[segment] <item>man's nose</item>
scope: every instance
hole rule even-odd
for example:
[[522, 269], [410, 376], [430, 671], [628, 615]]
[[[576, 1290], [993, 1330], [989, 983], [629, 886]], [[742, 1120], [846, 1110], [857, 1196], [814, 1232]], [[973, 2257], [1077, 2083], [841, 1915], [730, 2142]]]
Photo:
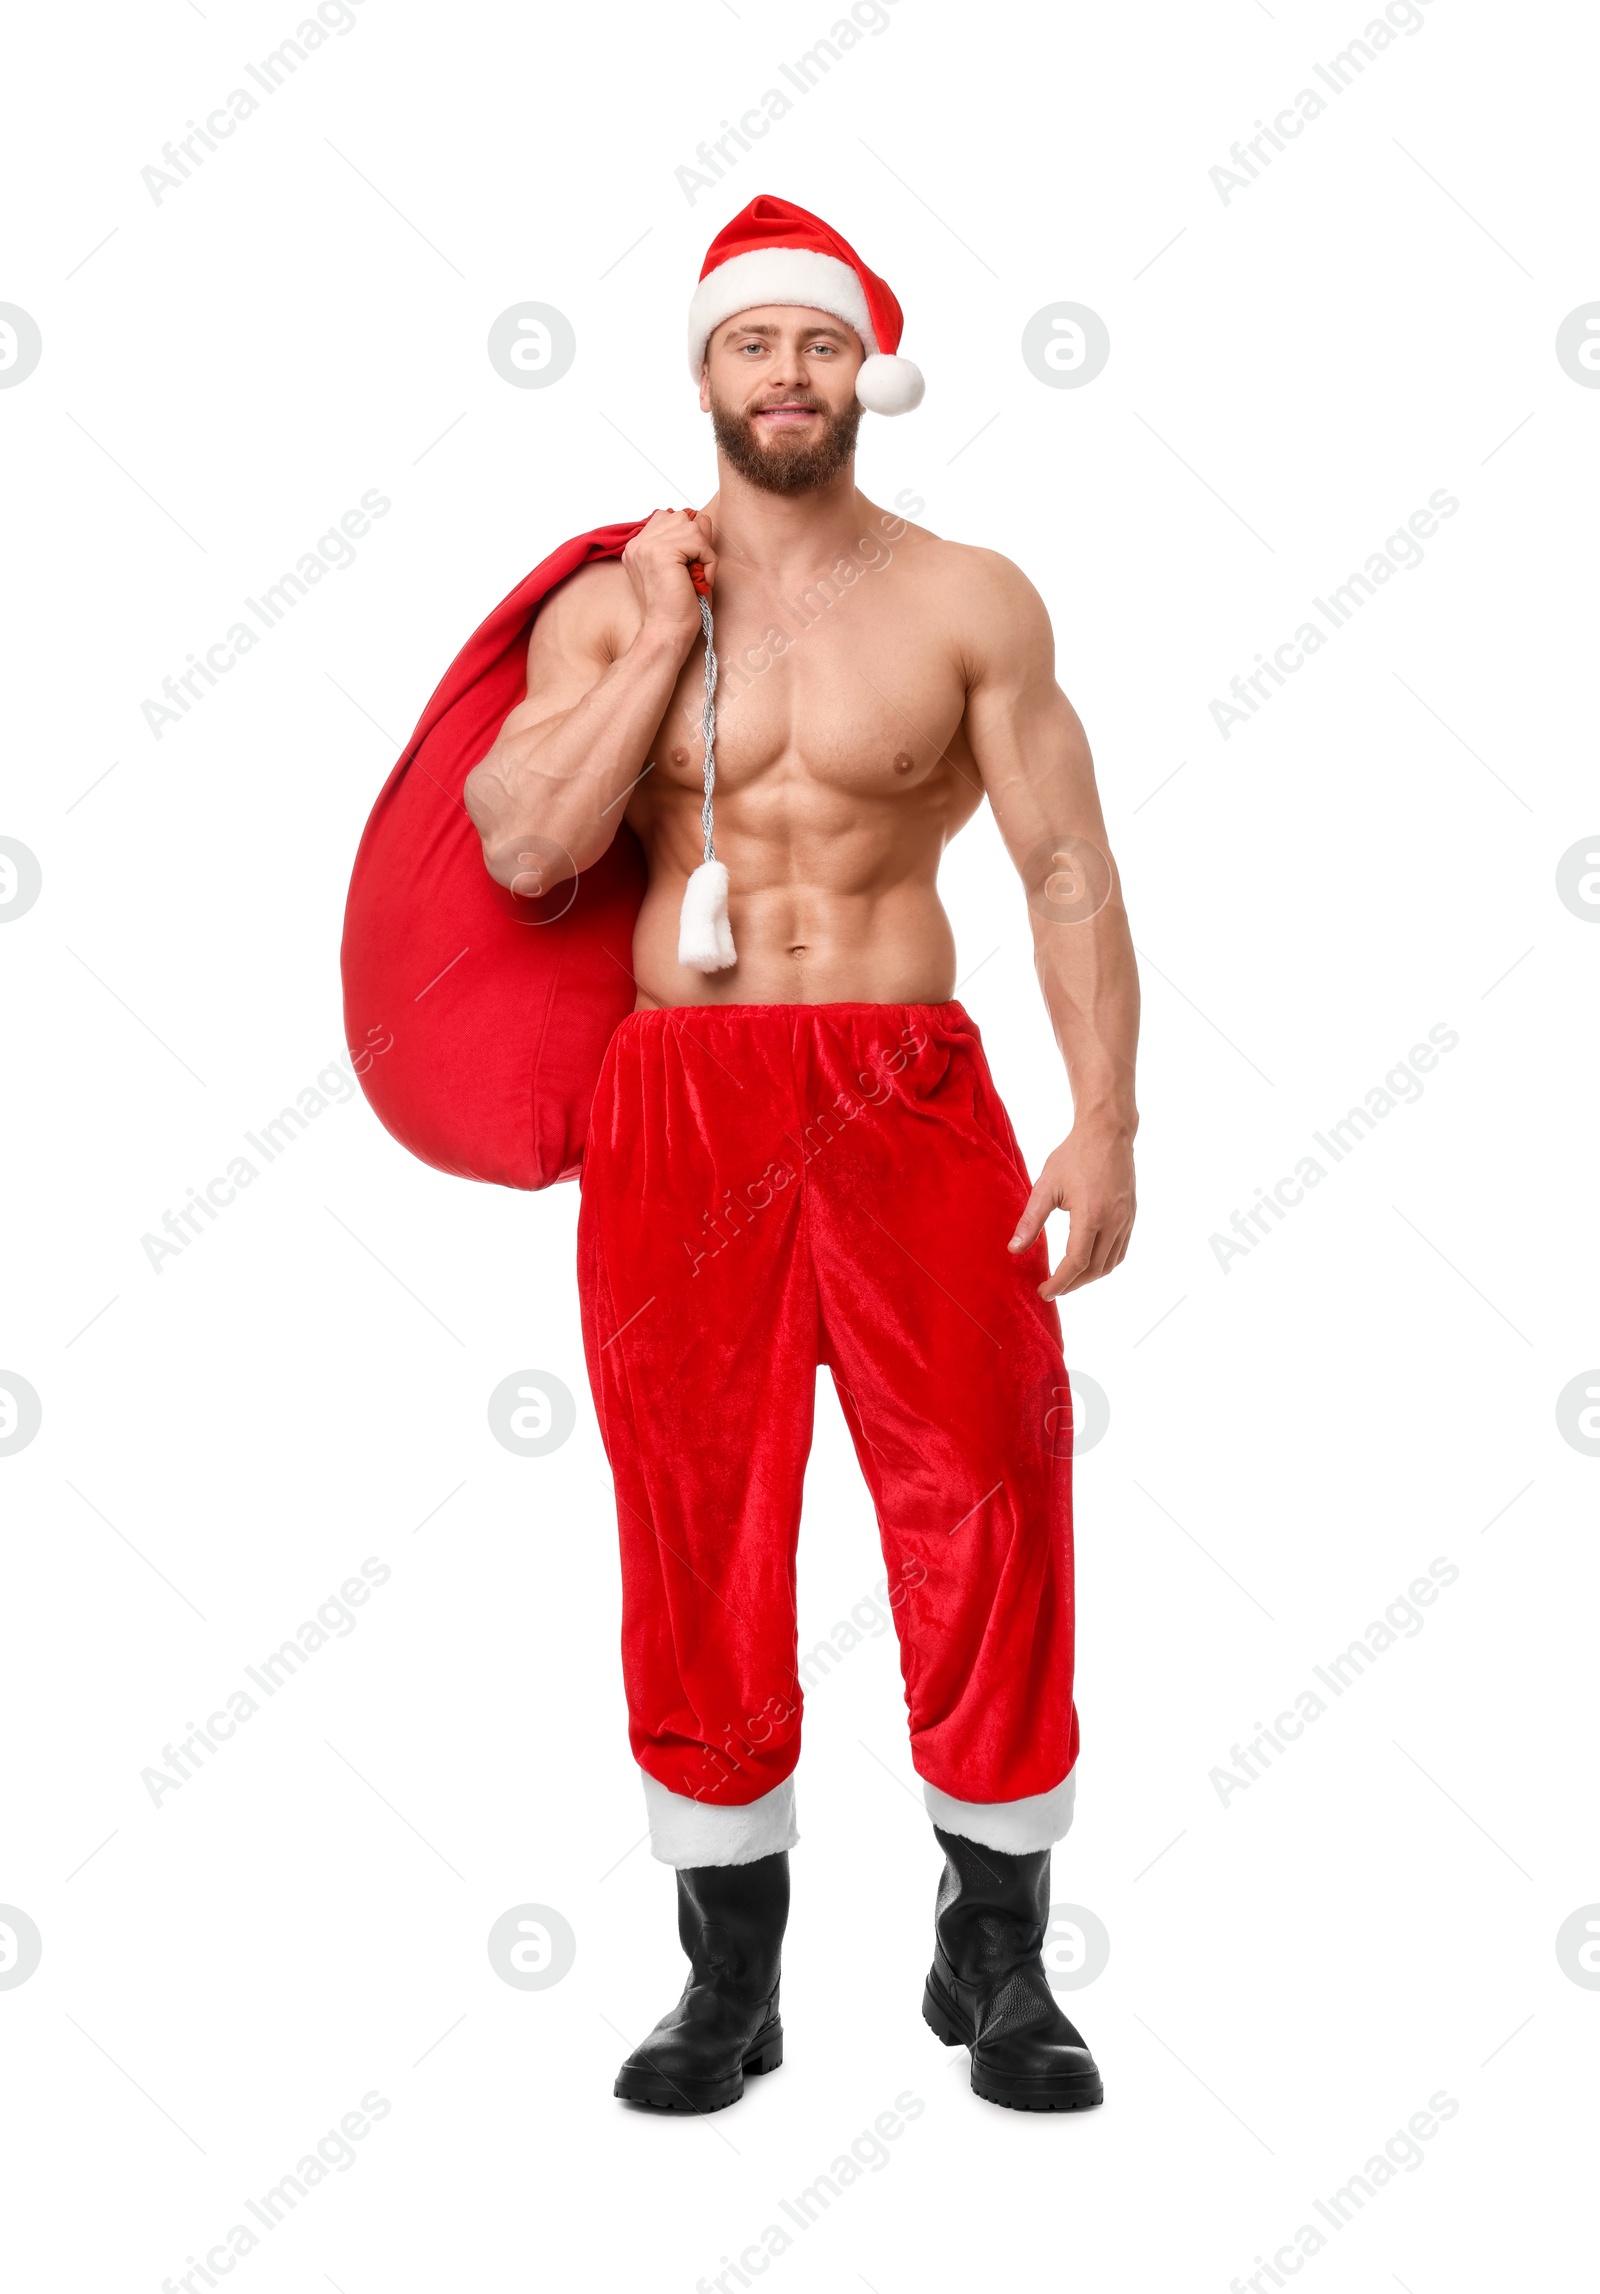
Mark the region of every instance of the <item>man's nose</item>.
[[793, 389], [809, 391], [810, 383], [806, 364], [798, 348], [779, 345], [775, 351], [773, 365], [765, 378], [767, 388], [786, 391]]

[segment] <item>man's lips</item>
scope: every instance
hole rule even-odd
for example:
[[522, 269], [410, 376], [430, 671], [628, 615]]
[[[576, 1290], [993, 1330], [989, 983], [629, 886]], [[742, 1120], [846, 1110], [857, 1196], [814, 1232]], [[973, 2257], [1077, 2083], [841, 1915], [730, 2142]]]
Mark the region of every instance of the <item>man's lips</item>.
[[819, 409], [805, 404], [784, 402], [756, 409], [753, 419], [780, 428], [794, 426], [806, 420], [818, 418]]

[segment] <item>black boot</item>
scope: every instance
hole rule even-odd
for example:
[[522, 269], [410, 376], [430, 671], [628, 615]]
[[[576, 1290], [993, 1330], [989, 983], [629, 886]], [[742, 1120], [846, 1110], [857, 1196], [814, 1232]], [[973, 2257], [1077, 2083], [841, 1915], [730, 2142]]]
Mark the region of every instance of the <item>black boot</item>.
[[766, 2073], [782, 2065], [783, 2047], [778, 1995], [781, 1947], [791, 1897], [787, 1851], [780, 1851], [746, 1864], [696, 1867], [677, 1871], [680, 1943], [692, 1966], [681, 1999], [625, 2061], [613, 2088], [617, 2097], [672, 2110], [710, 2113], [742, 2097], [746, 2073]]
[[1102, 2103], [1103, 2087], [1096, 2065], [1081, 2036], [1056, 2005], [1040, 1955], [1049, 1911], [1050, 1851], [1010, 1855], [934, 1827], [947, 1861], [935, 1908], [936, 1953], [924, 1993], [923, 2017], [945, 2044], [970, 2047], [972, 2090], [985, 2100], [1025, 2110], [1077, 2110]]

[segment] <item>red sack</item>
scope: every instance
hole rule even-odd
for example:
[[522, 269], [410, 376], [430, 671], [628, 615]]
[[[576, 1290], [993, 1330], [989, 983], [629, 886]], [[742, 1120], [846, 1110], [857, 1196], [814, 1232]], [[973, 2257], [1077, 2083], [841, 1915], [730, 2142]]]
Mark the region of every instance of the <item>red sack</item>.
[[527, 639], [540, 606], [554, 588], [582, 565], [620, 555], [643, 521], [606, 527], [569, 541], [538, 566], [485, 620], [449, 668], [373, 808], [354, 862], [341, 948], [346, 1040], [354, 1049], [391, 1037], [382, 1057], [355, 1060], [367, 1099], [384, 1126], [420, 1159], [455, 1175], [530, 1190], [577, 1176], [599, 1067], [612, 1032], [635, 1002], [631, 938], [647, 880], [642, 847], [625, 822], [598, 863], [536, 902], [520, 899], [491, 879], [462, 796], [464, 781], [525, 695]]

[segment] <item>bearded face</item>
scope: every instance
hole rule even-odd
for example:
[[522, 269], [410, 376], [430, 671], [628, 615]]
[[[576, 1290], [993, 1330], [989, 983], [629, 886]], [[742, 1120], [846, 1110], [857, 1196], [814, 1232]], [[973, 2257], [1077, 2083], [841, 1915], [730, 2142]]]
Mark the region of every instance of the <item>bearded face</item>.
[[[717, 446], [735, 471], [753, 485], [776, 495], [796, 495], [824, 486], [847, 467], [854, 452], [863, 408], [853, 399], [841, 410], [831, 410], [809, 388], [788, 388], [774, 392], [751, 408], [730, 404], [711, 389], [710, 409]], [[777, 428], [757, 421], [762, 403], [811, 408], [813, 419]]]

